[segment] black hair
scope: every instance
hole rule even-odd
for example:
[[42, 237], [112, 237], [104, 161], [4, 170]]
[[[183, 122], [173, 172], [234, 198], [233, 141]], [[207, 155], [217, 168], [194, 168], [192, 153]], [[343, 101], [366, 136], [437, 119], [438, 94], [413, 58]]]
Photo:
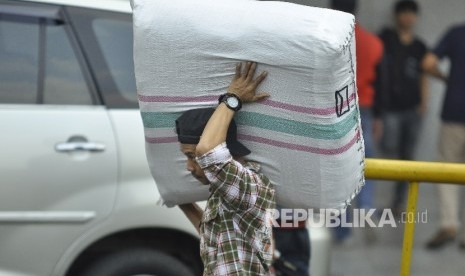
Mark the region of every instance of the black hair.
[[419, 7], [416, 1], [410, 0], [401, 0], [397, 2], [394, 7], [394, 12], [396, 15], [403, 12], [413, 12], [417, 14], [419, 13]]
[[355, 14], [355, 12], [357, 8], [357, 0], [331, 0], [331, 8], [337, 10], [353, 14]]

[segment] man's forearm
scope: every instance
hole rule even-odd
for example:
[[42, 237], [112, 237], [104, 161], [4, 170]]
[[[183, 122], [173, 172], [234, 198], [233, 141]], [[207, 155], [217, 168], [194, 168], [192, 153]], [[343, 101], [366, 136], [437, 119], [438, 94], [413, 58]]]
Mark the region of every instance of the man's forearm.
[[435, 68], [432, 68], [427, 72], [434, 77], [435, 77], [445, 82], [447, 82], [448, 79], [446, 75], [441, 72], [438, 67], [433, 67]]
[[189, 220], [194, 226], [199, 234], [200, 230], [200, 224], [203, 214], [203, 212], [201, 208], [195, 203], [190, 203], [192, 204], [183, 204], [179, 205], [180, 208], [184, 213]]
[[196, 148], [196, 155], [199, 156], [203, 155], [211, 150], [220, 144], [226, 141], [227, 133], [230, 124], [234, 116], [235, 112], [227, 107], [224, 103], [221, 103], [216, 109], [209, 120], [202, 134], [200, 141]]
[[439, 60], [436, 55], [432, 53], [428, 53], [425, 57], [422, 63], [423, 70], [429, 74], [435, 77], [444, 81], [447, 81], [447, 76], [442, 73], [439, 69], [438, 62], [439, 64]]

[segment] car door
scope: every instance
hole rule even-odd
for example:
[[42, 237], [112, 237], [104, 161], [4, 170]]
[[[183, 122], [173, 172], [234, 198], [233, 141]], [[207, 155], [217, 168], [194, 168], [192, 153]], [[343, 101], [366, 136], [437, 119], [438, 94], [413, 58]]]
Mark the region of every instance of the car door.
[[49, 275], [58, 259], [75, 239], [110, 213], [115, 199], [117, 184], [117, 153], [112, 126], [105, 107], [101, 103], [90, 74], [72, 31], [60, 7], [55, 6], [0, 0], [0, 275], [30, 274], [37, 275]]

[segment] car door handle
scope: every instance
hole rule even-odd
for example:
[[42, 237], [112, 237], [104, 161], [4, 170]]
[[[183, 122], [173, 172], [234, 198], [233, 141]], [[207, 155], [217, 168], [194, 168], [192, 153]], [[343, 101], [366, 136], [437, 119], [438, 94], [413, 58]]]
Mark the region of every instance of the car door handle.
[[58, 152], [68, 152], [83, 151], [96, 152], [100, 152], [104, 151], [106, 147], [104, 144], [92, 142], [63, 142], [65, 143], [60, 143], [55, 146], [55, 150]]

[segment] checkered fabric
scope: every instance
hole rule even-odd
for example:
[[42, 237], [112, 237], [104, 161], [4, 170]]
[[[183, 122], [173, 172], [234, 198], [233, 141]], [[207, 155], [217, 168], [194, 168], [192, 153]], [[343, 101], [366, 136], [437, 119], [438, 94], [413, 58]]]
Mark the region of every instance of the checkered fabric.
[[267, 210], [275, 209], [275, 194], [269, 179], [258, 172], [260, 168], [259, 164], [250, 162], [243, 164], [233, 160], [224, 142], [196, 160], [205, 173], [210, 182], [210, 194], [200, 227], [201, 239], [201, 255], [204, 265], [204, 275], [268, 275], [272, 259], [272, 236], [271, 219], [268, 215]]

